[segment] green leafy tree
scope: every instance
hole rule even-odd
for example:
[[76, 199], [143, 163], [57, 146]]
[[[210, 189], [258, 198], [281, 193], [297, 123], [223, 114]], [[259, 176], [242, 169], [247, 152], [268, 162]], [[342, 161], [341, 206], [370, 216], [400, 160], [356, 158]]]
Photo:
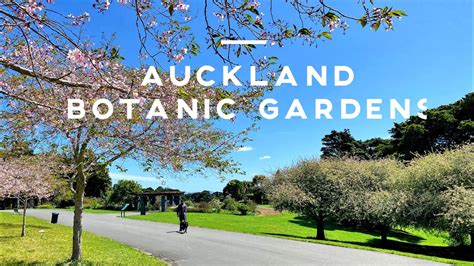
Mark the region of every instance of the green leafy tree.
[[330, 158], [355, 157], [354, 156], [358, 157], [364, 154], [364, 150], [361, 142], [355, 139], [351, 134], [349, 129], [344, 129], [343, 131], [339, 131], [333, 130], [322, 138], [322, 146], [321, 151], [322, 153], [321, 158], [325, 159]]
[[245, 185], [242, 181], [238, 180], [230, 180], [223, 189], [224, 196], [225, 195], [229, 195], [236, 200], [240, 200], [244, 199], [246, 191]]
[[223, 204], [222, 209], [228, 210], [231, 211], [236, 211], [238, 207], [239, 203], [234, 200], [229, 194], [228, 197], [227, 195], [223, 201]]
[[363, 141], [355, 139], [351, 134], [349, 129], [345, 129], [341, 131], [332, 130], [330, 134], [325, 135], [322, 139], [321, 158], [325, 159], [334, 158], [342, 158], [347, 157], [365, 159], [376, 159], [388, 157], [393, 153], [393, 148], [389, 140], [380, 138], [374, 138]]
[[393, 148], [391, 144], [389, 139], [376, 138], [372, 138], [361, 142], [365, 152], [364, 155], [365, 159], [380, 159], [390, 157], [393, 153]]
[[112, 185], [112, 180], [109, 174], [108, 168], [104, 166], [105, 167], [96, 168], [92, 174], [90, 175], [85, 188], [85, 195], [89, 197], [103, 197], [108, 190], [111, 189]]
[[473, 108], [474, 100], [474, 93], [469, 93], [462, 99], [451, 104], [445, 105], [429, 110], [425, 112], [427, 119], [425, 120], [414, 115], [404, 122], [400, 123], [396, 123], [390, 131], [392, 139], [391, 142], [395, 152], [401, 159], [408, 160], [415, 158], [417, 154], [422, 155], [434, 151], [440, 151], [448, 148], [452, 148], [458, 145], [466, 143], [471, 143], [474, 139], [474, 112]]
[[266, 176], [262, 175], [257, 175], [253, 177], [252, 181], [252, 185], [251, 189], [252, 193], [252, 199], [255, 203], [260, 204], [264, 204], [268, 202], [264, 187], [265, 183], [269, 181], [268, 180]]
[[112, 192], [110, 196], [110, 201], [111, 203], [119, 205], [128, 204], [132, 203], [134, 196], [133, 194], [142, 192], [142, 188], [140, 184], [137, 182], [133, 180], [120, 180], [115, 184], [113, 185]]
[[196, 200], [196, 202], [207, 202], [207, 203], [211, 202], [212, 198], [213, 198], [210, 192], [211, 191], [205, 190], [198, 193]]

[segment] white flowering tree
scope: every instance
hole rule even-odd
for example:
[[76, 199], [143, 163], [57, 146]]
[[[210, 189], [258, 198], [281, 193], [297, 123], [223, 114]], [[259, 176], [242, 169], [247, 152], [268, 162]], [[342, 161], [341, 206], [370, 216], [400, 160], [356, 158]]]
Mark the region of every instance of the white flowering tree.
[[450, 233], [452, 237], [460, 243], [468, 243], [467, 238], [470, 237], [470, 247], [473, 252], [474, 250], [474, 188], [456, 187], [449, 189], [442, 194], [442, 199], [445, 203], [442, 209], [441, 215], [445, 225], [446, 230]]
[[54, 193], [53, 182], [53, 174], [51, 162], [42, 157], [25, 157], [14, 158], [10, 158], [6, 160], [0, 160], [0, 197], [9, 197], [18, 199], [20, 204], [23, 206], [23, 215], [21, 237], [25, 236], [26, 232], [26, 213], [29, 200], [46, 198], [50, 196]]
[[388, 159], [376, 160], [343, 159], [341, 160], [334, 160], [330, 171], [333, 178], [337, 180], [337, 188], [341, 194], [338, 199], [336, 220], [371, 229], [377, 229], [380, 233], [381, 239], [381, 243], [385, 245], [389, 233], [391, 229], [398, 224], [398, 218], [405, 206], [406, 196], [404, 192], [397, 189], [395, 185], [399, 178], [399, 174], [402, 168], [401, 164], [397, 161]]
[[471, 246], [473, 245], [474, 221], [474, 207], [473, 203], [474, 187], [474, 145], [470, 144], [453, 150], [449, 150], [444, 152], [432, 153], [422, 157], [415, 158], [406, 169], [403, 173], [404, 176], [399, 185], [409, 195], [404, 213], [405, 221], [410, 225], [420, 227], [429, 230], [436, 230], [448, 232], [454, 244], [467, 244], [470, 235]]
[[329, 172], [333, 161], [304, 160], [293, 166], [285, 169], [278, 170], [271, 178], [270, 182], [266, 188], [268, 197], [275, 209], [280, 210], [286, 210], [299, 213], [311, 219], [315, 222], [317, 228], [316, 239], [325, 240], [325, 223], [328, 219], [333, 218], [337, 207], [336, 203], [340, 195], [339, 191], [336, 186], [336, 180]]

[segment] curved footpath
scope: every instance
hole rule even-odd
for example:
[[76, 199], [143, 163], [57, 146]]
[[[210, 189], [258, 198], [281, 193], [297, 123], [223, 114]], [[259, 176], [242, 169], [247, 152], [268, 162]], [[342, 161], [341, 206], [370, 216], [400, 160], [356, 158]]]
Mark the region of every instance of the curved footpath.
[[[178, 225], [137, 220], [125, 219], [108, 214], [84, 214], [83, 221], [84, 230], [122, 242], [168, 260], [173, 264], [182, 265], [385, 265], [442, 265], [442, 264], [430, 261], [378, 252], [296, 241], [260, 236], [201, 228], [192, 227], [192, 220], [188, 234], [180, 234], [176, 232]], [[51, 210], [30, 209], [26, 214], [47, 220], [51, 219]], [[72, 226], [73, 211], [59, 211], [59, 223]]]

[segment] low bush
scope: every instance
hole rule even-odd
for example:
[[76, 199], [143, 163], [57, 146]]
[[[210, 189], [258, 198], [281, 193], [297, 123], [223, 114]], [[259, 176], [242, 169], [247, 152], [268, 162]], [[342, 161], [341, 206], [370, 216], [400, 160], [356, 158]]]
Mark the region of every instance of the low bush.
[[38, 206], [37, 208], [40, 209], [51, 209], [55, 207], [51, 204], [49, 203], [47, 204], [43, 204]]
[[251, 200], [247, 200], [245, 203], [249, 209], [249, 210], [251, 213], [255, 213], [256, 212], [257, 204], [255, 202]]
[[222, 204], [218, 198], [214, 198], [214, 200], [213, 198], [209, 204], [210, 208], [211, 213], [212, 212], [216, 212], [217, 213], [221, 211], [221, 208]]
[[224, 199], [222, 209], [230, 211], [237, 211], [239, 206], [238, 202], [234, 200], [234, 199], [229, 196], [228, 196]]
[[246, 200], [248, 201], [245, 201], [238, 203], [237, 210], [241, 215], [249, 215], [247, 214], [255, 213], [257, 205], [252, 201], [250, 200]]
[[85, 197], [84, 200], [84, 209], [99, 209], [103, 208], [105, 204], [104, 205], [104, 200], [100, 198], [90, 197]]
[[71, 196], [71, 198], [65, 197], [60, 196], [60, 197], [55, 198], [53, 202], [55, 207], [60, 208], [65, 208], [69, 207], [74, 206], [74, 200]]
[[250, 211], [249, 207], [246, 204], [242, 203], [238, 203], [238, 207], [237, 208], [240, 213], [240, 214], [244, 215], [247, 215]]
[[195, 207], [188, 207], [187, 210], [187, 212], [198, 213], [203, 213], [203, 210], [199, 208]]
[[207, 202], [203, 201], [198, 204], [198, 210], [199, 208], [202, 212], [206, 213], [208, 213], [212, 212], [212, 210], [210, 204]]
[[194, 207], [194, 202], [191, 200], [185, 200], [184, 202], [188, 208], [190, 207]]

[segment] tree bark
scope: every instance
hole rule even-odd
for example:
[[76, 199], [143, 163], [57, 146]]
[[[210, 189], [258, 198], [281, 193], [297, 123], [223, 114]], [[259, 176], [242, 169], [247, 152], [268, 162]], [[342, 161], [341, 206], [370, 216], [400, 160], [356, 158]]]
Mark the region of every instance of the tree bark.
[[387, 240], [389, 228], [385, 227], [382, 227], [381, 230], [381, 238], [382, 244], [386, 244], [387, 242]]
[[75, 192], [75, 204], [73, 224], [73, 247], [72, 252], [71, 261], [77, 261], [81, 259], [82, 253], [82, 221], [83, 205], [85, 185], [85, 179], [82, 162], [79, 162], [77, 169], [77, 178]]
[[325, 240], [324, 223], [324, 217], [321, 212], [319, 214], [316, 220], [317, 226], [317, 230], [316, 239], [321, 240]]
[[26, 213], [28, 201], [28, 199], [24, 199], [23, 213], [22, 222], [22, 228], [21, 237], [24, 237], [26, 234]]

